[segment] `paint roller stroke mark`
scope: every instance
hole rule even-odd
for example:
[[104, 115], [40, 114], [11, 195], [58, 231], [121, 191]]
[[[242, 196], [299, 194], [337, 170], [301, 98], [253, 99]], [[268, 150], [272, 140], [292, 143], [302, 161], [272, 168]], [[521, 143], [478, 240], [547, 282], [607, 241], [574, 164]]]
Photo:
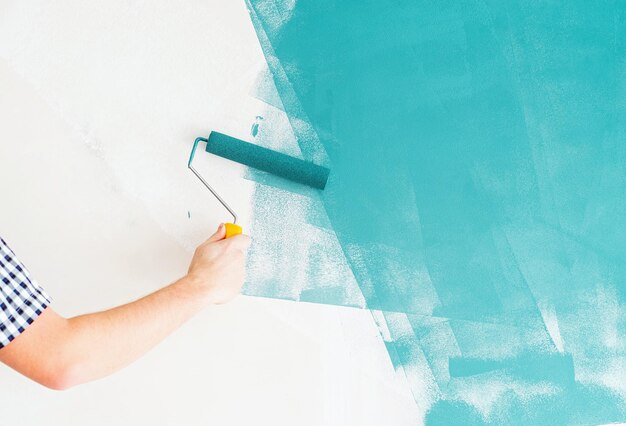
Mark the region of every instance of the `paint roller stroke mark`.
[[[282, 68], [280, 61], [277, 61], [273, 56], [267, 59], [274, 76], [275, 86], [282, 88], [281, 94], [284, 96], [285, 88], [288, 93], [282, 103], [286, 106], [285, 110], [288, 114], [290, 121], [292, 116], [302, 117], [307, 115], [302, 110], [297, 97], [293, 96], [294, 93], [286, 74]], [[403, 365], [409, 365], [411, 358], [405, 344], [392, 339], [392, 340], [384, 340], [394, 364], [395, 368], [410, 381]], [[361, 289], [366, 295], [366, 299], [369, 307], [375, 307], [383, 305], [379, 300], [375, 286], [370, 292], [362, 286], [363, 280], [368, 278], [363, 276], [360, 281]], [[268, 57], [268, 51], [272, 52], [272, 48], [262, 35], [266, 35], [261, 22], [256, 19], [254, 11], [252, 9], [251, 14], [265, 53]], [[358, 271], [354, 256], [348, 256], [344, 243], [342, 248], [346, 257], [351, 264], [353, 271]], [[314, 301], [325, 303], [341, 304], [341, 299], [329, 300], [326, 298], [318, 298]], [[417, 396], [421, 393], [419, 389], [411, 387], [411, 391]], [[306, 134], [298, 138], [299, 142], [308, 138]], [[294, 132], [299, 136], [299, 127], [294, 126]], [[380, 319], [385, 323], [387, 319], [384, 314]], [[305, 152], [306, 148], [301, 145], [302, 150]]]
[[[277, 25], [268, 24], [258, 16], [255, 3], [248, 1], [251, 18], [270, 69], [274, 84], [278, 90], [280, 98], [288, 117], [300, 148], [306, 158], [327, 158], [326, 147], [321, 144], [315, 128], [310, 124], [310, 120], [296, 92], [298, 85], [291, 82], [287, 73], [274, 51], [266, 28], [271, 28], [275, 37]], [[379, 301], [374, 288], [369, 294], [362, 286], [369, 307], [376, 308], [382, 305]], [[318, 207], [314, 207], [320, 215], [327, 216], [328, 209], [325, 203]], [[354, 263], [354, 257], [347, 254], [344, 243], [341, 247], [347, 260]], [[283, 23], [288, 20], [272, 15], [272, 19], [277, 19]], [[353, 273], [356, 268], [354, 264], [352, 265]], [[334, 198], [334, 193], [329, 196]], [[303, 129], [303, 125], [308, 126]], [[337, 304], [340, 304], [338, 299]]]
[[[316, 131], [310, 125], [309, 120], [280, 61], [276, 58], [262, 22], [258, 17], [253, 4], [247, 0], [252, 21], [257, 33], [273, 79], [273, 86], [279, 89], [279, 97], [282, 109], [285, 110], [301, 150], [307, 158], [328, 158], [324, 148], [320, 145], [318, 136], [311, 133]], [[335, 288], [334, 295], [325, 288], [316, 287], [312, 290], [303, 290], [297, 299], [319, 303], [353, 306], [360, 306], [359, 298], [351, 297], [347, 301], [343, 290]], [[400, 362], [400, 349], [394, 340], [386, 341], [387, 349], [392, 359], [394, 367], [406, 378], [406, 373]], [[379, 306], [375, 290], [365, 299], [369, 306]], [[321, 211], [315, 214], [327, 217], [326, 209], [324, 205], [316, 209]], [[345, 253], [345, 246], [341, 245], [342, 254], [349, 262], [353, 260]], [[380, 321], [386, 324], [386, 318], [383, 314], [380, 318], [373, 317], [375, 322]], [[247, 289], [248, 293], [252, 293], [252, 289]], [[281, 290], [275, 294], [284, 294]], [[303, 128], [303, 123], [308, 125]], [[351, 266], [354, 272], [354, 265]], [[257, 176], [254, 180], [259, 180]]]

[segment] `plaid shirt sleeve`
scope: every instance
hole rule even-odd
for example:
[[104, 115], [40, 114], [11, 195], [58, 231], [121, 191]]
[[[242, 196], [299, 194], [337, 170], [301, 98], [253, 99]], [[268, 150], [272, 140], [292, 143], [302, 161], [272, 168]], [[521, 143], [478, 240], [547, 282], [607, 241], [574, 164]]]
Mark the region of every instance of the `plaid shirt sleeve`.
[[31, 278], [29, 273], [3, 239], [0, 237], [0, 350], [24, 331], [43, 311], [51, 302], [49, 297], [36, 281]]

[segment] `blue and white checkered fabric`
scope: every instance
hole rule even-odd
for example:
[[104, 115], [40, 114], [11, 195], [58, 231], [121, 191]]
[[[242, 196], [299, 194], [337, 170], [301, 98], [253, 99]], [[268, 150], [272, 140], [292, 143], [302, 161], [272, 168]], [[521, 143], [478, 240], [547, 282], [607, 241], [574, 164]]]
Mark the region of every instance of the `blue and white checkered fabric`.
[[40, 286], [30, 276], [28, 272], [2, 238], [0, 238], [0, 350], [24, 331], [43, 311], [50, 303], [50, 298]]

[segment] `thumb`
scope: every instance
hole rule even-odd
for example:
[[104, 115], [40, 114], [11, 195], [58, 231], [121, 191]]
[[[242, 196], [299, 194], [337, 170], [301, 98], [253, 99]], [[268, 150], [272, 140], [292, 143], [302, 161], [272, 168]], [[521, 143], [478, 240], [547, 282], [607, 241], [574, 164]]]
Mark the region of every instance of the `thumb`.
[[225, 225], [221, 222], [216, 232], [208, 238], [206, 242], [210, 243], [218, 241], [224, 239], [226, 235]]

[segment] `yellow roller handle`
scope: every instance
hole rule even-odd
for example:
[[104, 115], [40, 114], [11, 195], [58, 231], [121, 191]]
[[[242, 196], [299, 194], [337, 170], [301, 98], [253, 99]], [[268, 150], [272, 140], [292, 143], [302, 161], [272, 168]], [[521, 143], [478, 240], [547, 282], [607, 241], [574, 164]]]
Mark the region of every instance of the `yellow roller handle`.
[[226, 233], [226, 234], [225, 238], [229, 238], [235, 235], [242, 234], [242, 227], [238, 225], [231, 223], [225, 223]]

